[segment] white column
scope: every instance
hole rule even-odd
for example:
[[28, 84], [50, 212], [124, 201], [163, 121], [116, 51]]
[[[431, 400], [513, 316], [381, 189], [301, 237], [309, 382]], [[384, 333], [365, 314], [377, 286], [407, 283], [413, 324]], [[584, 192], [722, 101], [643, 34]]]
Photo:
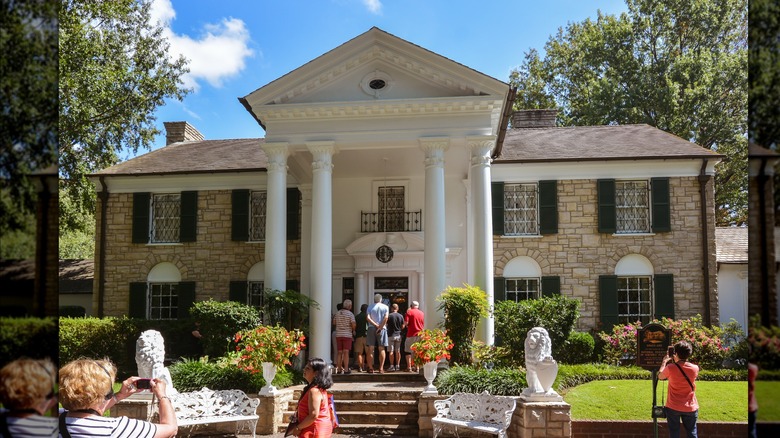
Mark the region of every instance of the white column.
[[286, 195], [287, 157], [289, 153], [287, 142], [272, 142], [263, 144], [262, 148], [268, 157], [267, 174], [266, 228], [265, 233], [264, 287], [277, 290], [286, 290], [286, 241], [287, 237], [286, 226]]
[[366, 273], [362, 272], [356, 272], [355, 275], [355, 290], [354, 295], [355, 301], [353, 304], [353, 313], [358, 314], [362, 305], [363, 304], [369, 304], [368, 301], [367, 278]]
[[310, 357], [319, 357], [329, 362], [331, 346], [332, 253], [332, 157], [336, 152], [335, 142], [330, 141], [307, 143], [307, 147], [312, 154], [313, 183], [312, 188], [311, 261], [310, 297], [319, 304], [319, 309], [310, 308], [310, 334], [309, 351]]
[[424, 258], [425, 280], [422, 295], [426, 317], [425, 326], [431, 328], [436, 327], [443, 319], [443, 313], [436, 311], [437, 303], [436, 298], [446, 287], [446, 268], [445, 253], [446, 249], [445, 214], [444, 153], [449, 147], [449, 138], [444, 137], [419, 139], [420, 147], [425, 153], [425, 199], [424, 222]]
[[311, 229], [312, 223], [312, 186], [309, 184], [305, 184], [298, 187], [301, 193], [302, 208], [301, 206], [301, 258], [300, 269], [301, 279], [300, 292], [305, 295], [310, 297], [311, 285], [310, 275], [311, 277], [311, 237], [312, 233]]
[[494, 303], [493, 272], [492, 208], [491, 203], [491, 177], [490, 154], [496, 140], [496, 136], [477, 136], [473, 137], [467, 137], [466, 141], [471, 153], [471, 213], [474, 223], [474, 240], [473, 257], [474, 263], [473, 270], [474, 274], [473, 285], [482, 288], [487, 294], [490, 315], [481, 321], [477, 331], [477, 337], [488, 345], [494, 345], [494, 320], [492, 312]]

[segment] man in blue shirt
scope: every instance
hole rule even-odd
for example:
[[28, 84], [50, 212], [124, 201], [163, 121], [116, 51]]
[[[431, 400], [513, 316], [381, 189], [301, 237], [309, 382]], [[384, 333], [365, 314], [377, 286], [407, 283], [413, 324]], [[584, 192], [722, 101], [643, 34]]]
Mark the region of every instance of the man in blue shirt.
[[387, 323], [389, 315], [389, 307], [382, 302], [382, 295], [377, 293], [374, 297], [374, 303], [367, 309], [367, 319], [368, 325], [366, 341], [368, 368], [370, 373], [374, 373], [373, 364], [374, 366], [374, 347], [377, 346], [379, 351], [379, 374], [384, 373], [384, 363], [386, 355], [385, 350], [388, 344]]

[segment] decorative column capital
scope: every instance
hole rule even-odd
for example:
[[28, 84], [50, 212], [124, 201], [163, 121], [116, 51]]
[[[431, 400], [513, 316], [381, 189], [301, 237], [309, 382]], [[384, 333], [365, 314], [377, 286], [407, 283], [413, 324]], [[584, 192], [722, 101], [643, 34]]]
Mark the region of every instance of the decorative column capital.
[[419, 138], [418, 140], [420, 147], [424, 152], [426, 157], [424, 161], [426, 168], [433, 167], [442, 167], [444, 164], [444, 153], [449, 147], [449, 137], [427, 137], [423, 138]]
[[289, 155], [289, 144], [286, 142], [269, 142], [261, 145], [261, 147], [266, 154], [268, 159], [267, 169], [272, 172], [277, 171], [282, 171], [286, 172], [287, 168], [287, 158]]
[[302, 184], [297, 187], [301, 193], [301, 201], [303, 206], [312, 207], [312, 184]]
[[332, 160], [332, 156], [338, 152], [338, 151], [335, 141], [316, 141], [306, 143], [307, 148], [313, 155], [312, 167], [313, 171], [327, 170], [329, 171], [333, 168]]
[[489, 165], [490, 163], [490, 153], [495, 146], [496, 136], [492, 135], [486, 135], [484, 136], [472, 136], [466, 137], [466, 143], [471, 152], [471, 162], [472, 166]]

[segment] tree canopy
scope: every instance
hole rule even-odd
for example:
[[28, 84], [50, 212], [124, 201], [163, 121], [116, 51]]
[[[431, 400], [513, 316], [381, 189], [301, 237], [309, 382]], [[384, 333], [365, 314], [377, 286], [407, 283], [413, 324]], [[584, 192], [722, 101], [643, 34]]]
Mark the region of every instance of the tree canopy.
[[59, 65], [60, 188], [61, 206], [61, 233], [65, 230], [84, 229], [89, 222], [81, 219], [94, 211], [94, 190], [85, 176], [117, 163], [122, 150], [136, 152], [141, 148], [149, 149], [156, 133], [154, 111], [168, 99], [182, 99], [189, 91], [182, 86], [181, 76], [188, 71], [185, 58], [171, 59], [168, 53], [169, 46], [160, 24], [150, 22], [150, 0], [63, 0], [60, 14], [59, 41], [60, 60]]
[[749, 84], [750, 88], [749, 99], [749, 136], [752, 141], [762, 146], [776, 148], [780, 143], [780, 109], [777, 104], [780, 100], [780, 3], [774, 0], [752, 0], [750, 6], [749, 49]]
[[569, 24], [547, 40], [543, 57], [535, 50], [527, 51], [522, 65], [511, 73], [510, 82], [519, 89], [515, 109], [558, 107], [560, 125], [649, 124], [725, 155], [727, 159], [718, 166], [715, 179], [716, 221], [719, 226], [747, 224], [747, 0], [672, 0], [661, 2], [650, 0], [626, 0], [629, 11], [618, 16], [599, 14], [596, 19]]

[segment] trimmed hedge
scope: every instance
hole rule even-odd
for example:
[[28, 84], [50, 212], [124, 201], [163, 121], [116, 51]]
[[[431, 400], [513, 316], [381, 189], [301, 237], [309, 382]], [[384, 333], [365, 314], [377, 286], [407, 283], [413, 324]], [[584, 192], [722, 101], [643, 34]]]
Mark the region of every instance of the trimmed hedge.
[[190, 310], [191, 321], [199, 321], [204, 354], [210, 357], [221, 357], [234, 350], [235, 344], [232, 340], [236, 332], [255, 328], [261, 324], [259, 311], [251, 306], [233, 301], [221, 302], [210, 299], [195, 303]]
[[35, 318], [31, 317], [19, 318], [1, 317], [0, 322], [0, 366], [21, 357], [27, 357], [35, 359], [50, 358], [57, 364], [58, 352], [57, 344], [58, 336], [58, 326], [56, 318]]
[[558, 352], [559, 356], [554, 356], [558, 362], [569, 364], [582, 364], [592, 362], [594, 358], [595, 341], [593, 337], [589, 332], [571, 332], [562, 349]]
[[457, 366], [439, 372], [435, 381], [435, 385], [441, 394], [451, 394], [458, 392], [480, 393], [486, 391], [494, 395], [516, 396], [522, 393], [523, 388], [527, 386], [524, 371], [512, 368], [501, 368], [490, 371], [466, 366]]
[[[196, 391], [204, 387], [215, 390], [230, 389], [240, 389], [247, 393], [257, 393], [266, 383], [261, 373], [253, 374], [240, 369], [234, 365], [209, 362], [202, 360], [193, 360], [185, 359], [174, 364], [169, 367], [174, 386], [180, 392]], [[277, 370], [273, 383], [275, 387], [282, 388], [291, 386], [294, 382], [298, 382], [302, 379], [287, 368]]]

